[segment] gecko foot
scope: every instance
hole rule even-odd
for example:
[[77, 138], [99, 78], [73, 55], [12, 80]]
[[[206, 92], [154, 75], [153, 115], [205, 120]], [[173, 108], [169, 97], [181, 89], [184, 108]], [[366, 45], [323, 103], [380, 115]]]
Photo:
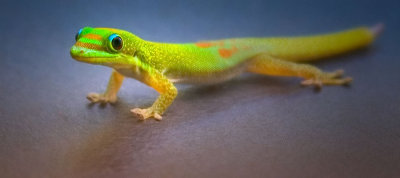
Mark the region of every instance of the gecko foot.
[[333, 78], [329, 79], [308, 79], [301, 82], [302, 85], [307, 86], [314, 86], [318, 88], [322, 88], [323, 85], [347, 85], [351, 83], [352, 82], [352, 78], [350, 77], [345, 77], [347, 78], [337, 79]]
[[159, 114], [153, 111], [154, 110], [150, 107], [151, 108], [143, 109], [137, 108], [131, 109], [131, 112], [138, 116], [140, 120], [145, 120], [151, 117], [153, 117], [157, 120], [159, 121], [162, 120], [162, 116]]
[[117, 99], [116, 95], [115, 97], [108, 96], [104, 94], [94, 93], [89, 93], [86, 98], [91, 102], [94, 103], [115, 103]]
[[301, 82], [302, 85], [307, 86], [314, 86], [317, 88], [322, 88], [323, 85], [347, 85], [351, 83], [352, 82], [352, 78], [351, 77], [341, 78], [343, 76], [344, 72], [343, 70], [337, 70], [337, 71], [329, 73], [322, 73], [321, 76], [314, 78], [307, 79]]

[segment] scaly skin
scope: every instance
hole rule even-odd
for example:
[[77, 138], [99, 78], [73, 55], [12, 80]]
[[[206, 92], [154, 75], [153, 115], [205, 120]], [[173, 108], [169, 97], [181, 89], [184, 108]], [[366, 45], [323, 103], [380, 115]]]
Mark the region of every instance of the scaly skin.
[[153, 117], [158, 120], [162, 119], [162, 115], [174, 100], [177, 94], [177, 90], [173, 83], [213, 83], [227, 80], [243, 72], [282, 76], [294, 76], [304, 78], [303, 85], [311, 85], [319, 87], [323, 85], [343, 85], [351, 82], [351, 78], [341, 78], [343, 71], [339, 70], [335, 72], [326, 73], [311, 65], [295, 63], [319, 59], [339, 54], [363, 47], [371, 43], [378, 33], [382, 31], [383, 25], [379, 24], [371, 28], [362, 27], [331, 34], [301, 37], [257, 38], [240, 38], [180, 44], [170, 44], [145, 41], [126, 31], [108, 28], [96, 28], [86, 27], [80, 30], [77, 36], [77, 41], [70, 51], [72, 57], [79, 61], [94, 64], [103, 65], [113, 68], [107, 89], [103, 94], [91, 93], [86, 97], [92, 102], [115, 102], [117, 98], [117, 93], [125, 76], [134, 78], [155, 89], [161, 94], [151, 107], [144, 109], [137, 108], [130, 110], [139, 116], [142, 120]]

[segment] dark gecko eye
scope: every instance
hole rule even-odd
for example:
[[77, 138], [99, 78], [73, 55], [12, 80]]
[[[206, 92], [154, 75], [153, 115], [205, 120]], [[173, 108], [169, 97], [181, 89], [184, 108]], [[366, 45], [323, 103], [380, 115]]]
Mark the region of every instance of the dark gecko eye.
[[80, 29], [76, 35], [75, 34], [75, 39], [77, 42], [83, 29]]
[[111, 49], [115, 51], [120, 51], [118, 50], [122, 49], [123, 45], [123, 41], [121, 37], [120, 36], [116, 34], [113, 34], [108, 37], [110, 38], [108, 38], [111, 45]]

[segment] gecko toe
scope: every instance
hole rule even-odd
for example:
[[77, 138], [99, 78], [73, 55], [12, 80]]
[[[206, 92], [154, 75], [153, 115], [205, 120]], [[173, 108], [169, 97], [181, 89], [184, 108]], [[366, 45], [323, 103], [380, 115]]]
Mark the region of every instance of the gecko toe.
[[96, 93], [89, 93], [86, 98], [91, 102], [94, 103], [99, 102], [100, 98], [100, 94]]
[[151, 107], [146, 109], [135, 108], [130, 110], [132, 113], [139, 117], [139, 120], [145, 120], [152, 117], [158, 121], [162, 120], [162, 116], [159, 114], [154, 112], [152, 108]]

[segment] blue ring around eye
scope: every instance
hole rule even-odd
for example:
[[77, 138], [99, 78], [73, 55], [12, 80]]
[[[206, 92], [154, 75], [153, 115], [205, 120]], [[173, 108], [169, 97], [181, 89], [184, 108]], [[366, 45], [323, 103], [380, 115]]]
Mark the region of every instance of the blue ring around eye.
[[108, 39], [111, 43], [114, 38], [120, 36], [116, 34], [113, 34], [109, 36]]
[[82, 27], [75, 36], [75, 39], [77, 42], [80, 36], [82, 31], [83, 31]]

